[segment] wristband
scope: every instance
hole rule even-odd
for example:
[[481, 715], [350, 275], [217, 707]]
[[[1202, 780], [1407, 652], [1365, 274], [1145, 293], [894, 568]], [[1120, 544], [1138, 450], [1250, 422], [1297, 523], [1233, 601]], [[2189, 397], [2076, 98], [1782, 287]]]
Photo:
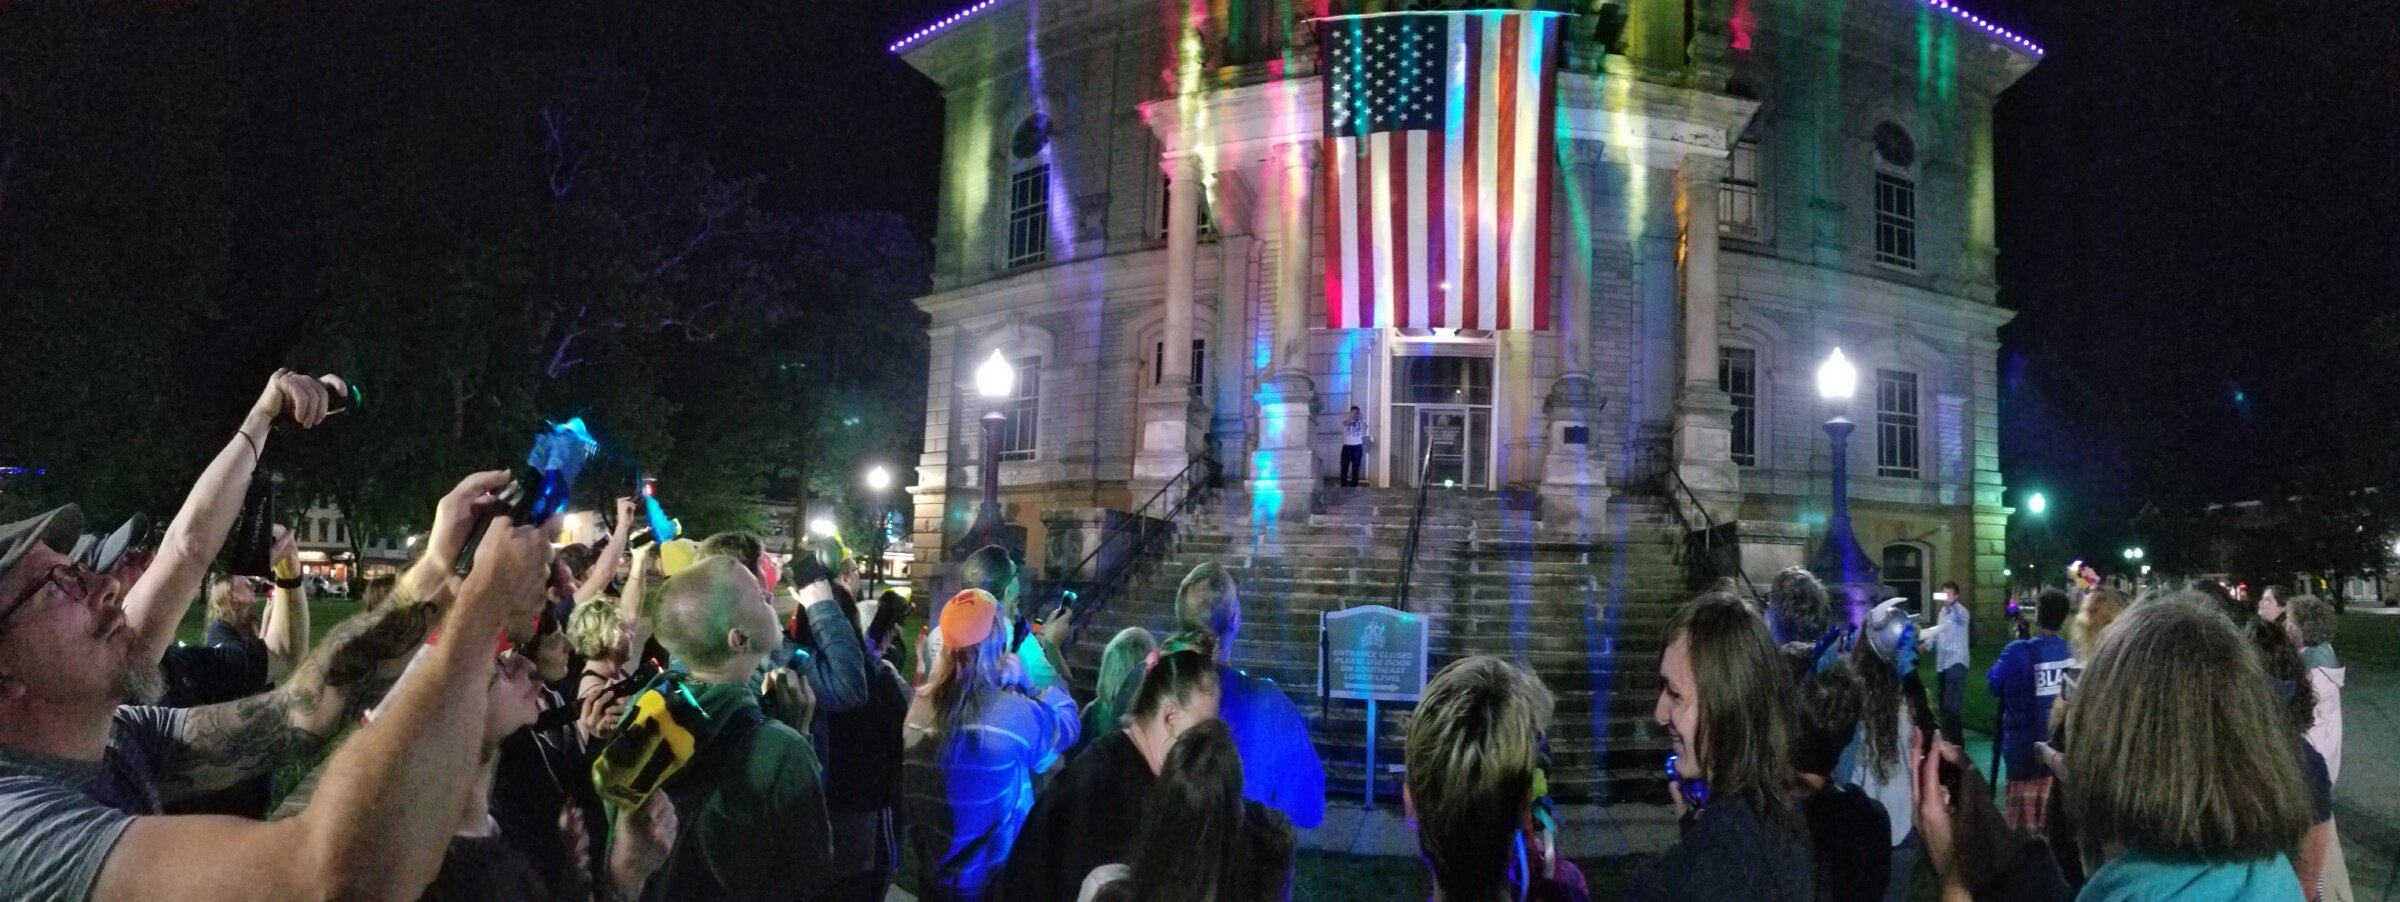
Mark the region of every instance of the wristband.
[[296, 590], [301, 588], [303, 584], [302, 578], [297, 577], [279, 578], [273, 581], [276, 588], [284, 590]]

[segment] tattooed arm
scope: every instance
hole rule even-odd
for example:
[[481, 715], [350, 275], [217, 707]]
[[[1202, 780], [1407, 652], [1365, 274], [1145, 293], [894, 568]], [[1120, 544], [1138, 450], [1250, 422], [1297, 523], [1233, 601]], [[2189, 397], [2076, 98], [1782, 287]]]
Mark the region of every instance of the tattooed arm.
[[334, 627], [315, 654], [308, 658], [276, 690], [227, 703], [192, 709], [165, 774], [164, 794], [171, 799], [214, 790], [308, 757], [383, 698], [427, 634], [436, 616], [436, 605], [397, 592], [387, 603], [359, 614]]
[[509, 480], [506, 471], [492, 471], [468, 476], [439, 502], [424, 557], [399, 580], [393, 596], [384, 604], [339, 623], [278, 688], [266, 694], [188, 711], [185, 729], [165, 766], [163, 791], [169, 800], [218, 788], [312, 754], [386, 694], [434, 623], [443, 621], [456, 580], [450, 574], [475, 518], [475, 511]]
[[[105, 858], [90, 896], [95, 900], [339, 899], [417, 900], [435, 877], [475, 775], [488, 686], [493, 674], [492, 636], [540, 604], [550, 549], [540, 527], [512, 527], [503, 519], [495, 523], [456, 604], [443, 621], [444, 634], [380, 708], [377, 722], [360, 730], [330, 758], [313, 805], [291, 819], [269, 822], [206, 816], [148, 816], [132, 819]], [[303, 670], [326, 674], [376, 672], [374, 668], [344, 671], [341, 663], [365, 660], [365, 652], [337, 655], [337, 647], [363, 648], [413, 630], [393, 625], [417, 618], [394, 610], [329, 642]], [[345, 707], [320, 698], [318, 710]], [[280, 721], [289, 730], [296, 719], [285, 714]]]

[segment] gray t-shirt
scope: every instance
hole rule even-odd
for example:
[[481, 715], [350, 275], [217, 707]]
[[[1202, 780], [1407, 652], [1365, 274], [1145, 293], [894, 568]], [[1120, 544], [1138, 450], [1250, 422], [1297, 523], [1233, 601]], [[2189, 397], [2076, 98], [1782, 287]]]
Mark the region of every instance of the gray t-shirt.
[[173, 759], [173, 750], [186, 725], [185, 710], [128, 706], [117, 709], [104, 759], [94, 765], [0, 750], [0, 899], [44, 902], [88, 899], [110, 850], [134, 817], [161, 813], [161, 777]]

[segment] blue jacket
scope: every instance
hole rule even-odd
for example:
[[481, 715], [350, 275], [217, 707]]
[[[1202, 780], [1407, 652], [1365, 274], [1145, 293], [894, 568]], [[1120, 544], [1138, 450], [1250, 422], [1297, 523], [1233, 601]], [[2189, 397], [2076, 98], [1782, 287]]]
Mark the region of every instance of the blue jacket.
[[2083, 902], [2227, 902], [2304, 898], [2293, 865], [2283, 856], [2236, 863], [2177, 863], [2127, 853], [2114, 859], [2093, 874], [2077, 898]]
[[2001, 749], [2010, 779], [2048, 777], [2033, 744], [2048, 740], [2048, 724], [2051, 707], [2060, 696], [2071, 652], [2066, 640], [2054, 635], [2038, 635], [2034, 638], [2014, 641], [2006, 646], [1987, 674], [1988, 690], [2003, 702]]

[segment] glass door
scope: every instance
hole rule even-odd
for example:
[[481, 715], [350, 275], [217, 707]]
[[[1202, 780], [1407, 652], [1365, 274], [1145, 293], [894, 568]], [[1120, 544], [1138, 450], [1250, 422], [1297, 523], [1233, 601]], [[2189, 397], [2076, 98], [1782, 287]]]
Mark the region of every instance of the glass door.
[[1492, 362], [1491, 358], [1446, 356], [1405, 356], [1394, 358], [1390, 418], [1393, 433], [1387, 462], [1390, 486], [1408, 488], [1417, 486], [1420, 466], [1425, 468], [1425, 483], [1431, 487], [1485, 489], [1489, 479], [1492, 403]]

